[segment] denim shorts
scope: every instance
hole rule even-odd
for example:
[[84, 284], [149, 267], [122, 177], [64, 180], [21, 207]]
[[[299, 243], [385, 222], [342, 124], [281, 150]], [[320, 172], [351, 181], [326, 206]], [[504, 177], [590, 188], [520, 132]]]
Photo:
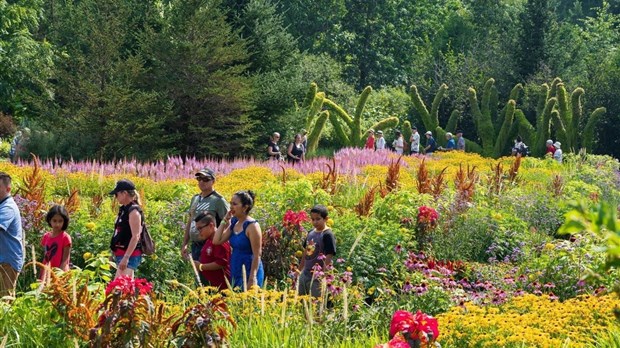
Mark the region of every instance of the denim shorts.
[[[127, 267], [131, 269], [136, 270], [137, 268], [140, 264], [142, 260], [142, 256], [141, 255], [139, 256], [132, 256], [129, 258], [128, 265]], [[124, 256], [115, 256], [115, 260], [118, 267], [121, 261]]]

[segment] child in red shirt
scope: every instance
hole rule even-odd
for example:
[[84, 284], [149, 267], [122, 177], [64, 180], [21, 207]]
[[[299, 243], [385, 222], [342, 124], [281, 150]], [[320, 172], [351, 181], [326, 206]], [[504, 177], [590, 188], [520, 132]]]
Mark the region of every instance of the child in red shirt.
[[[70, 254], [72, 243], [71, 237], [65, 232], [68, 226], [69, 220], [68, 212], [63, 206], [55, 205], [49, 211], [46, 216], [46, 221], [52, 229], [52, 231], [45, 233], [40, 244], [44, 247], [44, 257], [42, 263], [48, 265], [53, 268], [59, 268], [64, 271], [69, 271]], [[41, 275], [41, 279], [45, 279], [46, 273], [44, 269]]]
[[196, 224], [196, 229], [199, 233], [200, 240], [205, 240], [205, 244], [201, 250], [199, 261], [194, 261], [196, 268], [200, 271], [202, 280], [206, 285], [215, 287], [221, 289], [227, 288], [227, 281], [230, 282], [230, 264], [231, 248], [228, 241], [220, 245], [214, 245], [212, 241], [216, 230], [215, 219], [211, 214], [199, 214], [194, 220]]

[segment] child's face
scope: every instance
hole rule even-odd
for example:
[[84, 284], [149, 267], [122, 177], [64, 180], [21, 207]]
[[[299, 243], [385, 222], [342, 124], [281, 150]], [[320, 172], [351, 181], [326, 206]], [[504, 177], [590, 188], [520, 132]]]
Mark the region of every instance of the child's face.
[[215, 231], [215, 224], [216, 223], [212, 222], [208, 224], [204, 224], [203, 222], [197, 222], [196, 224], [196, 228], [199, 232], [199, 236], [200, 240], [205, 240], [210, 239], [213, 235]]
[[326, 218], [324, 218], [318, 213], [311, 213], [311, 221], [314, 228], [318, 230], [322, 230], [325, 229], [326, 223]]
[[55, 231], [61, 231], [64, 223], [64, 219], [61, 215], [55, 214], [50, 220], [50, 224], [51, 228]]

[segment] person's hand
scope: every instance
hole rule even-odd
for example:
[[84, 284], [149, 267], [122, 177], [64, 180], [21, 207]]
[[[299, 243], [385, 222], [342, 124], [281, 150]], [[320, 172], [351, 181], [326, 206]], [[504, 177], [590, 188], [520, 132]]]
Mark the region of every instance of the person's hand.
[[233, 216], [232, 212], [230, 209], [225, 216], [224, 219], [224, 221], [228, 224], [230, 224], [230, 221]]
[[121, 261], [118, 266], [118, 269], [122, 272], [126, 270], [127, 268], [129, 259], [127, 257], [123, 257], [121, 260]]
[[184, 244], [181, 249], [181, 255], [183, 259], [188, 259], [189, 257], [189, 255], [187, 249], [187, 244]]
[[200, 269], [201, 263], [198, 261], [195, 260], [193, 261], [196, 268], [196, 270], [200, 272], [201, 271]]

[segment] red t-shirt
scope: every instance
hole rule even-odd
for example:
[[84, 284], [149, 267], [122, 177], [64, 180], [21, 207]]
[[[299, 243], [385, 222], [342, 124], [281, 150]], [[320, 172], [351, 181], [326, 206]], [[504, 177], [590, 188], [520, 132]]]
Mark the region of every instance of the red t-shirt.
[[[64, 248], [72, 245], [71, 237], [64, 231], [54, 238], [51, 232], [45, 233], [42, 239], [41, 244], [44, 248], [44, 254], [43, 263], [45, 264], [49, 263], [51, 267], [59, 268], [61, 264]], [[67, 268], [63, 270], [67, 272], [69, 262], [68, 261]]]
[[374, 149], [374, 146], [375, 140], [374, 136], [369, 136], [367, 139], [365, 146], [366, 149]]
[[546, 153], [549, 153], [553, 155], [555, 151], [555, 147], [552, 145], [547, 145], [546, 148]]
[[209, 281], [208, 285], [222, 289], [227, 288], [226, 279], [230, 280], [230, 264], [231, 248], [229, 242], [226, 242], [220, 245], [214, 245], [211, 239], [207, 239], [201, 251], [199, 262], [202, 264], [206, 264], [214, 262], [224, 267], [222, 269], [209, 271], [209, 270], [200, 271], [203, 277]]

